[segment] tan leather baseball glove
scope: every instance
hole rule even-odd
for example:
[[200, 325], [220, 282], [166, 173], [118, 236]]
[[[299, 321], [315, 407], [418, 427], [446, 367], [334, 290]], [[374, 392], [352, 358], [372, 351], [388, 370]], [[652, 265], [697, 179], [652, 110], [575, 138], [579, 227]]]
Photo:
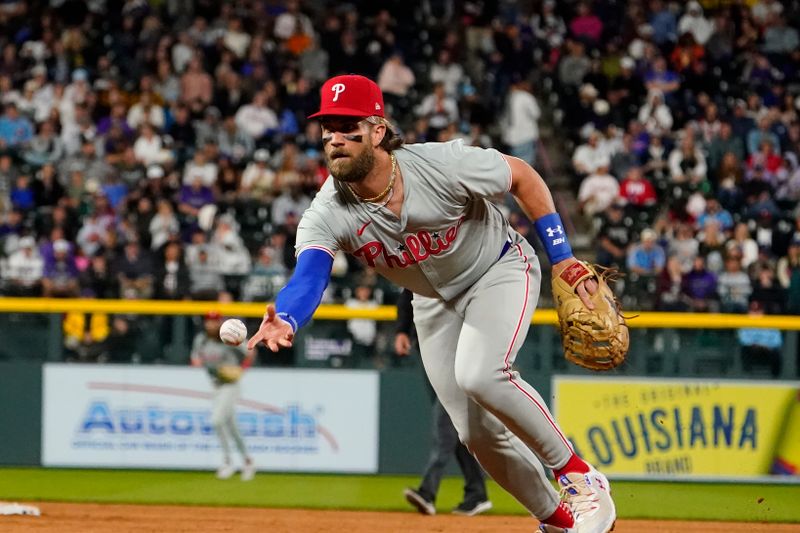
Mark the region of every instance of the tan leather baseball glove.
[[243, 367], [232, 365], [218, 367], [216, 375], [219, 380], [224, 383], [233, 383], [238, 381], [241, 377], [243, 373]]
[[[552, 289], [558, 315], [565, 358], [572, 363], [593, 370], [609, 370], [615, 368], [625, 360], [629, 346], [629, 330], [613, 292], [606, 281], [610, 272], [580, 261], [571, 265], [558, 275], [552, 278]], [[590, 298], [596, 308], [589, 311], [576, 292], [577, 286], [581, 281], [595, 277], [599, 288]]]

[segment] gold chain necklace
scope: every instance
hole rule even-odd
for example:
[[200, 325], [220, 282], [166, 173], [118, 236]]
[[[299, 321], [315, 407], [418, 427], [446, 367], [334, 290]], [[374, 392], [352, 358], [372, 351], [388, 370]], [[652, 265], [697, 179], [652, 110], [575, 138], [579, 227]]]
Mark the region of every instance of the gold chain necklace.
[[370, 198], [365, 198], [356, 192], [348, 182], [347, 185], [348, 189], [362, 202], [378, 202], [391, 192], [395, 183], [396, 171], [396, 159], [393, 153], [390, 156], [392, 164], [390, 178], [388, 185], [382, 192], [375, 196]]

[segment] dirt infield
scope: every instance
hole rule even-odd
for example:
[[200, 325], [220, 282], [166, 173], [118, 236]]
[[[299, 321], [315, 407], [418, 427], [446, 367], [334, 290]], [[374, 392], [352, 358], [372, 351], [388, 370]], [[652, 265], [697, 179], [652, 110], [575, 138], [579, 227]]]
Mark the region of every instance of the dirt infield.
[[[39, 506], [42, 512], [42, 517], [18, 516], [0, 516], [0, 531], [7, 532], [114, 533], [185, 532], [198, 533], [213, 532], [328, 533], [332, 532], [363, 533], [488, 533], [500, 531], [507, 533], [533, 533], [536, 523], [533, 519], [515, 516], [483, 516], [467, 518], [448, 515], [428, 517], [410, 513], [395, 513], [241, 508], [50, 503], [29, 502]], [[785, 524], [762, 524], [620, 520], [613, 533], [658, 532], [662, 533], [763, 531], [772, 533], [797, 532], [800, 526]]]

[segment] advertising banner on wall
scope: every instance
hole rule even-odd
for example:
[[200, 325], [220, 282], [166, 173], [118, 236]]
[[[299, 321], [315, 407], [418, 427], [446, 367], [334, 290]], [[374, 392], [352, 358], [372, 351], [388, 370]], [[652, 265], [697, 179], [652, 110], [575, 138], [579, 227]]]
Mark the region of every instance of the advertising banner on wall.
[[[178, 367], [98, 366], [47, 364], [43, 370], [43, 394], [42, 463], [47, 466], [194, 469], [215, 469], [222, 461], [222, 452], [211, 422], [214, 390], [208, 375], [202, 369]], [[378, 465], [379, 377], [375, 371], [338, 370], [334, 371], [267, 369], [250, 369], [240, 381], [241, 395], [236, 407], [236, 419], [245, 444], [259, 470], [287, 471], [375, 473]], [[239, 460], [233, 448], [234, 465]]]
[[744, 478], [774, 475], [800, 476], [800, 382], [729, 381], [723, 380], [621, 378], [597, 378], [554, 377], [554, 413], [564, 432], [579, 454], [608, 474], [624, 477]]

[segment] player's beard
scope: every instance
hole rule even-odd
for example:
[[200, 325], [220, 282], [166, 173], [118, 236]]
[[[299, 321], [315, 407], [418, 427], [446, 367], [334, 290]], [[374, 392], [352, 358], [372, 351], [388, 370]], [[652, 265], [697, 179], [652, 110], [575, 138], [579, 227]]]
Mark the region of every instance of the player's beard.
[[350, 183], [356, 183], [362, 181], [369, 173], [372, 169], [375, 163], [374, 149], [370, 146], [365, 146], [364, 150], [357, 156], [351, 156], [347, 159], [343, 158], [334, 159], [328, 155], [328, 167], [333, 177], [338, 180]]

